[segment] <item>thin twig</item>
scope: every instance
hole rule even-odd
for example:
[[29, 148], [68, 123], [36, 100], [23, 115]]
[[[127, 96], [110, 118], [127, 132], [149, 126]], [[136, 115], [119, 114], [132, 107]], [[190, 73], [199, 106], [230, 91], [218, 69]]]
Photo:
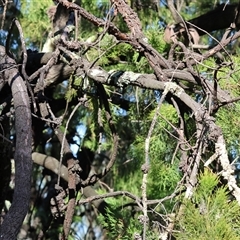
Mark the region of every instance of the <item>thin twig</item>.
[[142, 200], [133, 194], [129, 192], [125, 191], [114, 191], [116, 192], [112, 192], [95, 196], [92, 196], [85, 199], [80, 200], [76, 203], [79, 205], [88, 203], [96, 200], [103, 199], [111, 197], [122, 196], [126, 196], [132, 199], [136, 202], [140, 209], [144, 208], [143, 207], [142, 204]]
[[154, 127], [157, 121], [158, 115], [159, 110], [160, 112], [160, 108], [169, 90], [168, 87], [166, 87], [163, 93], [155, 111], [155, 113], [150, 126], [147, 137], [145, 141], [145, 163], [142, 167], [143, 172], [142, 187], [142, 195], [143, 211], [143, 215], [144, 219], [143, 224], [143, 240], [147, 239], [146, 238], [147, 224], [148, 220], [147, 207], [147, 179], [150, 162], [149, 152], [150, 144], [151, 137], [154, 129]]

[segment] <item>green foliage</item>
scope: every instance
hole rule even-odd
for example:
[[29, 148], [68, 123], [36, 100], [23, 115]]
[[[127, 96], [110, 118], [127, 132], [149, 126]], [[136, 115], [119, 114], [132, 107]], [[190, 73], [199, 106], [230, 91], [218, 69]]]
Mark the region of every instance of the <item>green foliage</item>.
[[23, 0], [25, 1], [21, 1], [21, 15], [22, 13], [21, 19], [20, 19], [26, 41], [28, 44], [33, 43], [34, 43], [36, 47], [41, 48], [48, 34], [51, 29], [51, 25], [47, 15], [47, 9], [54, 4], [52, 3], [54, 2], [47, 0], [39, 1], [35, 0], [29, 1]]
[[[126, 200], [121, 197], [120, 199], [114, 199], [112, 198], [107, 200], [107, 201], [111, 207], [107, 208], [107, 213], [105, 217], [104, 217], [100, 215], [98, 218], [99, 222], [103, 227], [107, 229], [106, 236], [107, 234], [107, 239], [112, 240], [118, 239], [121, 240], [126, 240], [133, 239], [135, 234], [137, 233], [141, 234], [142, 230], [142, 225], [137, 219], [139, 215], [136, 212], [134, 217], [130, 208], [131, 207], [121, 206], [123, 201], [124, 203], [125, 201]], [[157, 239], [158, 236], [154, 231], [148, 230], [146, 235], [148, 240], [153, 240]], [[133, 208], [135, 204], [132, 204]]]
[[176, 187], [180, 179], [180, 174], [177, 170], [178, 168], [177, 164], [170, 164], [159, 160], [157, 161], [152, 160], [151, 165], [148, 182], [148, 189], [147, 187], [148, 193], [148, 198], [151, 199], [160, 199], [172, 193]]
[[76, 89], [73, 88], [69, 88], [71, 89], [67, 89], [69, 90], [67, 91], [65, 96], [66, 100], [70, 102], [74, 97], [77, 97], [77, 93]]
[[[238, 116], [240, 112], [240, 106], [239, 102], [235, 102], [237, 103], [226, 105], [228, 106], [221, 107], [218, 111], [216, 115], [217, 124], [221, 127], [222, 130], [228, 146], [233, 145], [234, 145], [240, 134], [240, 121]], [[232, 59], [234, 63], [233, 69], [229, 69], [229, 66], [224, 67], [219, 69], [217, 73], [218, 83], [221, 88], [228, 91], [230, 95], [234, 98], [239, 97], [240, 87], [239, 81], [240, 73], [239, 69], [240, 70], [239, 66], [240, 62], [240, 58], [237, 56], [232, 56]]]
[[[231, 56], [231, 61], [232, 59], [233, 65], [231, 66], [227, 65], [220, 68], [216, 69], [216, 59], [213, 57], [205, 60], [203, 64], [196, 66], [197, 70], [206, 76], [206, 78], [213, 82], [214, 80], [221, 88], [221, 89], [225, 90], [234, 98], [239, 97], [240, 87], [239, 80], [240, 74], [240, 70], [239, 66], [240, 62], [240, 58], [237, 56]], [[240, 134], [240, 122], [238, 117], [240, 110], [240, 105], [237, 101], [236, 103], [221, 107], [216, 114], [216, 121], [219, 127], [221, 127], [224, 136], [228, 146], [239, 146], [236, 144], [236, 140]], [[229, 60], [228, 55], [225, 60]], [[212, 79], [214, 75], [216, 79]], [[210, 103], [206, 101], [208, 105]]]
[[239, 212], [240, 208], [236, 200], [229, 200], [228, 192], [226, 187], [217, 187], [219, 180], [216, 175], [207, 170], [205, 170], [200, 176], [199, 180], [199, 184], [191, 200], [184, 200], [182, 214], [179, 218], [178, 227], [180, 231], [176, 236], [178, 240], [184, 240], [188, 239], [195, 240], [206, 240], [210, 239], [217, 240], [221, 239], [224, 240], [235, 240], [239, 239], [240, 229], [239, 225], [240, 221]]
[[120, 216], [117, 216], [113, 211], [108, 208], [107, 211], [106, 218], [100, 218], [100, 223], [104, 225], [102, 226], [108, 229], [107, 234], [108, 239], [128, 239], [124, 237], [127, 237], [125, 232], [124, 219], [120, 218]]
[[[173, 152], [176, 146], [175, 145], [175, 141], [174, 137], [175, 135], [173, 126], [177, 124], [178, 120], [176, 112], [172, 105], [165, 103], [167, 104], [162, 104], [160, 111], [157, 118], [156, 124], [154, 128], [153, 134], [150, 141], [150, 156], [152, 160], [159, 161], [166, 161], [171, 162], [169, 161], [173, 160], [169, 154]], [[148, 119], [149, 123], [151, 123], [155, 114], [156, 110], [155, 109], [149, 114]], [[146, 136], [144, 136], [145, 140]], [[148, 126], [147, 129], [148, 131]]]
[[[173, 154], [176, 148], [175, 139], [173, 138], [174, 132], [172, 127], [169, 122], [174, 125], [177, 124], [177, 117], [175, 109], [171, 105], [167, 104], [162, 104], [159, 115], [157, 119], [157, 123], [154, 129], [154, 133], [151, 139], [150, 144], [150, 161], [151, 165], [149, 175], [148, 185], [148, 189], [149, 197], [154, 199], [161, 198], [165, 196], [170, 194], [176, 187], [177, 183], [180, 179], [180, 174], [177, 170], [178, 166], [178, 160], [177, 155]], [[155, 111], [150, 113], [148, 118], [151, 120]]]
[[240, 109], [240, 104], [238, 103], [237, 103], [233, 106], [229, 107], [229, 106], [221, 108], [218, 112], [217, 115], [217, 124], [221, 127], [224, 136], [228, 145], [228, 146], [237, 144], [236, 143], [236, 139], [238, 139], [240, 135], [240, 121], [239, 117]]
[[77, 97], [78, 94], [77, 89], [79, 89], [80, 82], [78, 78], [76, 82], [74, 76], [71, 76], [68, 82], [68, 86], [69, 85], [65, 95], [65, 99], [69, 102], [74, 98]]
[[[164, 197], [172, 192], [176, 187], [181, 175], [177, 170], [178, 168], [178, 157], [173, 154], [176, 147], [175, 140], [171, 134], [174, 134], [173, 129], [169, 122], [174, 125], [178, 122], [176, 112], [172, 106], [166, 103], [167, 104], [162, 104], [161, 108], [150, 142], [150, 151], [149, 155], [150, 159], [150, 171], [148, 177], [147, 195], [149, 199], [156, 199]], [[144, 162], [145, 154], [145, 139], [146, 139], [150, 124], [156, 111], [154, 108], [145, 118], [148, 120], [143, 122], [140, 127], [141, 131], [134, 137], [136, 139], [130, 144], [127, 157], [131, 160], [123, 165], [122, 160], [118, 162], [114, 167], [114, 171], [113, 175], [114, 179], [114, 188], [117, 190], [126, 190], [137, 195], [141, 195], [141, 185], [142, 177], [141, 166]]]
[[158, 25], [156, 24], [154, 25], [145, 31], [146, 36], [148, 39], [149, 44], [160, 53], [162, 54], [166, 53], [169, 49], [170, 45], [165, 42], [163, 38], [164, 34], [164, 29], [160, 29]]
[[240, 88], [239, 80], [240, 74], [240, 60], [239, 56], [231, 56], [231, 59], [233, 63], [233, 65], [231, 66], [226, 65], [226, 66], [219, 69], [219, 71], [217, 71], [217, 75], [219, 86], [223, 89], [227, 90], [233, 97], [239, 96]]
[[[126, 190], [137, 196], [141, 196], [142, 173], [141, 166], [144, 162], [145, 154], [145, 141], [152, 121], [156, 111], [156, 101], [161, 97], [161, 93], [129, 86], [123, 89], [105, 88], [110, 98], [112, 93], [122, 94], [122, 99], [129, 101], [130, 109], [122, 114], [118, 112], [119, 107], [109, 103], [120, 141], [116, 162], [111, 171], [104, 179], [105, 183], [115, 190]], [[178, 229], [177, 239], [194, 239], [239, 239], [239, 208], [236, 202], [228, 198], [228, 193], [224, 187], [218, 188], [219, 179], [212, 173], [206, 171], [199, 177], [199, 184], [191, 200], [184, 200], [184, 211], [177, 224]], [[149, 154], [150, 168], [148, 176], [147, 191], [147, 199], [160, 199], [171, 194], [182, 177], [178, 167], [180, 156], [177, 147], [177, 136], [174, 126], [178, 126], [178, 118], [175, 108], [167, 103], [163, 103], [158, 115], [150, 141], [150, 150]], [[104, 33], [105, 29], [96, 27], [82, 17], [80, 23], [79, 39], [93, 43], [104, 32], [103, 38], [87, 51], [84, 56], [91, 62], [95, 61], [106, 70], [116, 70], [131, 71], [141, 73], [152, 73], [146, 58], [127, 43], [117, 41], [114, 37]], [[100, 109], [102, 104], [95, 85], [91, 84], [82, 90], [88, 99], [87, 106], [81, 106], [72, 119], [67, 132], [70, 138], [77, 135], [77, 127], [82, 126], [86, 127], [86, 133], [80, 145], [88, 148], [100, 155], [106, 153], [107, 158], [112, 147], [111, 134], [104, 110]], [[142, 232], [143, 227], [138, 220], [138, 215], [135, 204], [125, 197], [107, 199], [111, 207], [107, 209], [107, 218], [99, 218], [99, 224], [107, 229], [107, 239], [133, 239], [134, 234]], [[24, 35], [29, 46], [41, 47], [51, 29], [51, 25], [46, 13], [49, 6], [53, 5], [53, 1], [33, 1], [21, 1], [21, 10], [22, 14], [21, 23], [24, 30]], [[159, 12], [150, 8], [153, 1], [148, 0], [139, 2], [145, 5], [138, 11], [138, 15], [141, 19], [144, 33], [150, 45], [164, 56], [169, 50], [169, 45], [163, 41], [163, 29], [158, 26], [170, 23], [170, 12], [162, 5]], [[240, 137], [240, 122], [238, 118], [240, 110], [240, 103], [219, 109], [216, 116], [217, 123], [222, 129], [229, 147], [234, 145]], [[232, 96], [237, 97], [240, 91], [239, 78], [239, 69], [240, 57], [231, 57], [235, 64], [233, 72], [229, 66], [220, 68], [217, 73], [218, 84], [224, 89], [228, 90]], [[66, 83], [56, 86], [53, 97], [55, 99], [64, 99], [70, 102], [80, 96], [79, 91], [84, 83], [82, 78], [71, 79]], [[185, 1], [181, 13], [185, 19], [190, 19], [207, 11], [214, 6], [216, 1], [203, 0], [205, 1]], [[105, 20], [109, 12], [110, 2], [105, 0], [100, 1], [82, 0], [81, 6], [95, 16]], [[195, 70], [204, 75], [211, 80], [216, 67], [216, 58], [212, 57], [195, 67]], [[184, 117], [191, 144], [195, 145], [195, 119], [186, 112]], [[47, 141], [43, 139], [42, 150], [53, 156], [59, 154], [60, 144], [47, 145]], [[112, 21], [122, 32], [130, 33], [122, 18], [117, 15]], [[159, 239], [157, 235], [150, 229], [155, 216], [150, 216], [150, 221], [146, 239]], [[163, 203], [164, 214], [171, 212], [176, 200]], [[37, 212], [43, 224], [49, 219], [46, 211], [39, 208]], [[77, 212], [73, 219], [76, 224], [73, 228], [78, 229], [82, 213]], [[108, 161], [104, 159], [97, 171], [101, 171]], [[51, 141], [52, 135], [46, 130], [45, 138]], [[67, 112], [66, 119], [75, 105], [73, 103]], [[137, 1], [127, 1], [134, 8]], [[33, 178], [39, 183], [40, 174]], [[189, 93], [193, 98], [197, 98], [194, 93]], [[209, 40], [207, 36], [204, 41], [208, 44]], [[162, 209], [155, 215], [162, 214]], [[130, 203], [135, 206], [126, 207]], [[192, 88], [190, 83], [185, 86]], [[59, 224], [55, 231], [59, 231]], [[196, 85], [193, 89], [200, 88]], [[101, 129], [100, 121], [104, 129]]]
[[145, 73], [150, 71], [150, 67], [145, 58], [139, 56], [139, 55], [129, 44], [121, 43], [117, 43], [114, 37], [110, 36], [111, 35], [106, 34], [102, 40], [98, 45], [97, 49], [93, 48], [89, 50], [86, 54], [89, 60], [93, 61], [97, 60], [97, 64], [102, 66], [107, 70], [113, 70], [113, 68], [119, 70], [128, 71], [141, 72], [145, 72]]
[[217, 7], [217, 2], [219, 1], [211, 0], [205, 0], [201, 1], [184, 1], [186, 5], [185, 7], [183, 2], [182, 9], [182, 14], [184, 18], [188, 20], [199, 16], [211, 10], [212, 10]]

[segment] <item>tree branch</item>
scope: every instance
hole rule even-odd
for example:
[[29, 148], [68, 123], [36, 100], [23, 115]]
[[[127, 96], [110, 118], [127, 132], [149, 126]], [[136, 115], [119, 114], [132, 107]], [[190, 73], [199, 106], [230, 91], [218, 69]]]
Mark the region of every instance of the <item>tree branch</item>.
[[15, 175], [15, 186], [12, 204], [9, 211], [5, 217], [0, 229], [0, 239], [7, 240], [16, 239], [18, 233], [20, 229], [26, 213], [27, 215], [30, 198], [32, 166], [31, 151], [32, 138], [31, 121], [31, 111], [26, 86], [18, 71], [17, 65], [13, 59], [6, 55], [5, 48], [1, 46], [0, 51], [1, 79], [8, 82], [8, 83], [11, 88], [14, 104], [15, 114], [16, 147], [15, 156], [14, 156], [16, 172]]

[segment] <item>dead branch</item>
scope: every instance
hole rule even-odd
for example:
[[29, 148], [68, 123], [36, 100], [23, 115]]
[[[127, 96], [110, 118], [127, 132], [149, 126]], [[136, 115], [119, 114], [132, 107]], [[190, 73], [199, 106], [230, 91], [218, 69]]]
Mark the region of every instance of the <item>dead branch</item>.
[[[35, 152], [33, 153], [32, 154], [32, 158], [33, 162], [50, 170], [56, 174], [60, 174], [61, 178], [68, 182], [69, 179], [68, 174], [68, 170], [66, 166], [62, 164], [59, 170], [59, 161], [56, 159], [50, 156], [45, 155], [40, 153]], [[101, 199], [97, 199], [97, 200], [92, 201], [92, 204], [98, 209], [100, 213], [104, 215], [106, 214], [105, 210], [107, 206], [107, 203]], [[82, 187], [82, 192], [85, 198], [90, 198], [93, 196], [97, 196], [98, 194], [91, 186], [87, 186], [83, 188]], [[79, 183], [80, 182], [76, 182], [77, 186]]]
[[9, 82], [8, 83], [11, 89], [14, 102], [15, 114], [16, 143], [16, 149], [14, 158], [16, 167], [15, 180], [15, 186], [12, 204], [0, 228], [0, 239], [7, 240], [16, 239], [18, 233], [21, 227], [24, 218], [27, 213], [30, 199], [31, 179], [32, 170], [31, 149], [32, 140], [31, 121], [31, 111], [26, 86], [18, 71], [16, 63], [13, 59], [6, 55], [5, 48], [1, 46], [0, 47], [1, 80]]

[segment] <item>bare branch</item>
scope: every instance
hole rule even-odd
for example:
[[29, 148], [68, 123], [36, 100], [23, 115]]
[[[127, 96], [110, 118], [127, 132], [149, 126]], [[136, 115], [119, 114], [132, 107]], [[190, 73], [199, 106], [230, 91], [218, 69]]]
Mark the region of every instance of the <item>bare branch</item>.
[[30, 199], [31, 179], [32, 170], [31, 149], [32, 140], [31, 121], [31, 112], [29, 100], [26, 87], [18, 71], [17, 65], [13, 59], [6, 55], [5, 48], [1, 46], [0, 49], [0, 62], [2, 70], [1, 77], [3, 80], [8, 81], [8, 83], [11, 88], [14, 102], [15, 114], [16, 144], [16, 149], [14, 158], [16, 167], [15, 182], [15, 188], [14, 192], [13, 201], [9, 211], [5, 217], [0, 229], [0, 239], [7, 240], [16, 239], [18, 233], [22, 224], [24, 218], [27, 213]]

